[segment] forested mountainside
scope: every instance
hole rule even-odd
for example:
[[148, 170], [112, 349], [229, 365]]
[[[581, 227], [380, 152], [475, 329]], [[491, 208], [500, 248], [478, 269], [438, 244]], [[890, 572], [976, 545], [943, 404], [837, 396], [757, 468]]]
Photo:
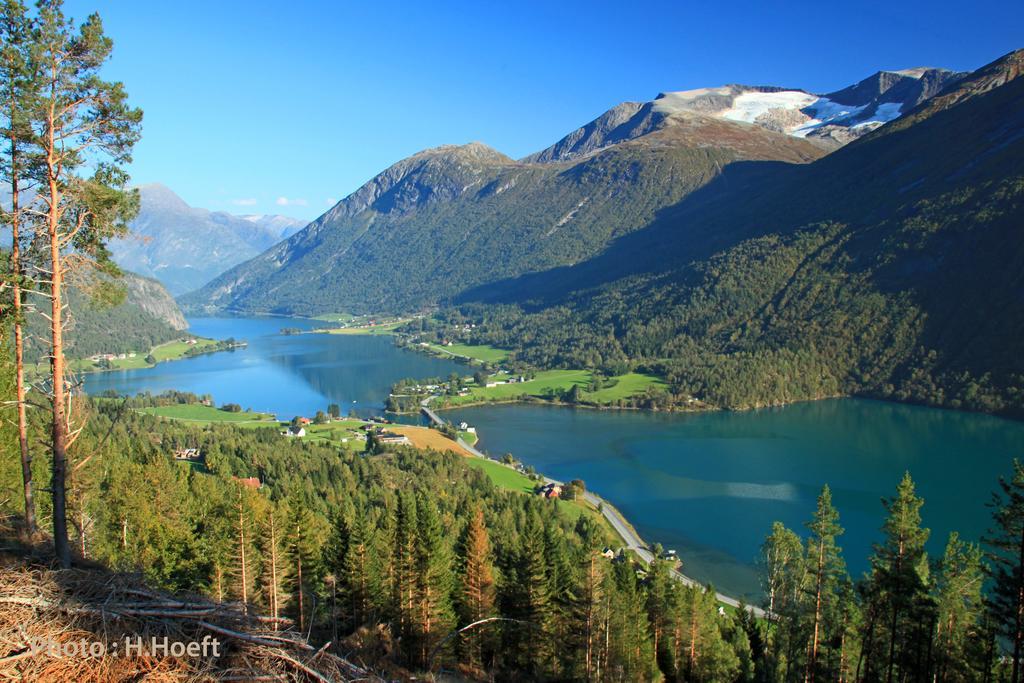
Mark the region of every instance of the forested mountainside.
[[842, 394], [862, 394], [1020, 415], [1024, 402], [1024, 222], [1024, 51], [1017, 51], [985, 67], [891, 123], [812, 164], [773, 167], [770, 174], [740, 163], [662, 214], [650, 227], [616, 241], [602, 255], [585, 263], [490, 285], [464, 295], [464, 301], [489, 302], [463, 311], [485, 322], [475, 338], [516, 350], [536, 364], [598, 367], [625, 364], [658, 365], [670, 378], [675, 390], [727, 407], [749, 407]]
[[[73, 287], [68, 289], [70, 297], [71, 321], [65, 334], [68, 344], [66, 351], [69, 358], [83, 358], [100, 353], [147, 352], [152, 346], [178, 338], [188, 325], [178, 305], [162, 284], [154, 280], [125, 272], [108, 291], [115, 293], [115, 301]], [[37, 312], [30, 311], [27, 316], [29, 334], [26, 358], [30, 363], [41, 360], [45, 351], [44, 341], [48, 332], [48, 322]], [[28, 298], [37, 310], [45, 311], [50, 302], [30, 292]]]
[[463, 290], [499, 279], [583, 261], [601, 252], [611, 240], [648, 225], [663, 208], [677, 202], [736, 162], [748, 160], [801, 163], [820, 157], [825, 151], [808, 141], [758, 127], [692, 112], [680, 112], [669, 125], [576, 162], [554, 164], [517, 162], [479, 143], [428, 150], [393, 165], [295, 236], [254, 259], [231, 269], [202, 289], [180, 299], [187, 308], [301, 314], [403, 311], [447, 301]]
[[175, 296], [198, 288], [227, 269], [262, 252], [296, 232], [305, 225], [304, 221], [273, 215], [238, 216], [224, 212], [191, 207], [166, 186], [153, 183], [140, 186], [140, 213], [129, 224], [130, 232], [127, 237], [112, 241], [110, 247], [114, 260], [124, 269], [159, 280]]

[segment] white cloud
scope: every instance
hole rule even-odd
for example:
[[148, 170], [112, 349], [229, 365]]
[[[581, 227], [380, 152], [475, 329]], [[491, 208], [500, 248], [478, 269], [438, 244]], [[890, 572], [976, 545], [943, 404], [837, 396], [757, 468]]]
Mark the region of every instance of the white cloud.
[[283, 196], [277, 198], [275, 203], [279, 206], [307, 206], [308, 204], [307, 200], [300, 198], [290, 198]]
[[325, 202], [327, 206], [332, 206], [336, 204], [338, 200], [332, 197], [328, 197]]
[[239, 206], [252, 206], [258, 204], [257, 199], [253, 198], [239, 198], [231, 200], [231, 204]]

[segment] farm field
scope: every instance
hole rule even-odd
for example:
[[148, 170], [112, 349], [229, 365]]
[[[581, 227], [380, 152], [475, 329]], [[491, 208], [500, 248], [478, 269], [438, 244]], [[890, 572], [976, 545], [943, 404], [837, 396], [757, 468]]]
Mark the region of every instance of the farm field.
[[448, 346], [444, 346], [436, 344], [429, 344], [428, 348], [437, 353], [443, 355], [447, 355], [456, 356], [489, 363], [498, 363], [507, 359], [509, 354], [507, 350], [497, 348], [492, 346], [484, 345], [452, 344]]
[[664, 389], [667, 385], [663, 380], [655, 376], [639, 373], [629, 373], [613, 378], [609, 381], [615, 383], [611, 386], [605, 387], [595, 392], [586, 392], [584, 396], [586, 400], [601, 403], [608, 403], [642, 394], [650, 387]]
[[141, 408], [140, 412], [173, 419], [204, 423], [224, 422], [229, 423], [261, 423], [257, 426], [277, 426], [277, 422], [271, 414], [244, 411], [235, 413], [222, 410], [218, 408], [196, 403], [198, 404], [179, 404]]

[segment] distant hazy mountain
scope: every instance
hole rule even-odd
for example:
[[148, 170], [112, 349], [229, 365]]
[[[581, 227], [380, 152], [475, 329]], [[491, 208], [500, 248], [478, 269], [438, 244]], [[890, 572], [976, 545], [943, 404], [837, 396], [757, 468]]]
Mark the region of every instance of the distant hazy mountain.
[[123, 268], [161, 281], [173, 295], [177, 295], [196, 289], [227, 269], [260, 253], [304, 227], [304, 221], [276, 215], [240, 216], [191, 207], [167, 187], [159, 183], [140, 186], [141, 208], [139, 215], [131, 224], [132, 236], [112, 243], [111, 248], [115, 261]]
[[527, 157], [526, 161], [550, 162], [576, 159], [600, 149], [675, 125], [685, 125], [687, 118], [681, 114], [696, 113], [761, 126], [769, 129], [818, 142], [829, 148], [839, 146], [894, 119], [963, 76], [963, 74], [937, 68], [917, 68], [899, 71], [881, 71], [847, 88], [824, 95], [816, 95], [803, 90], [766, 86], [726, 85], [722, 87], [663, 93], [652, 101], [643, 103], [627, 102], [618, 105], [548, 148]]

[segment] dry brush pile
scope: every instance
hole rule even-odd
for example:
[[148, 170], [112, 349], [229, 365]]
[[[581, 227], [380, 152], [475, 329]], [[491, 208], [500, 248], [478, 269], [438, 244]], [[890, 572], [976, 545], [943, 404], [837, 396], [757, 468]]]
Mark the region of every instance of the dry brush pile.
[[220, 604], [200, 596], [174, 596], [152, 590], [136, 577], [93, 568], [57, 571], [15, 555], [0, 553], [0, 680], [28, 680], [45, 682], [190, 681], [380, 681], [378, 677], [329, 651], [329, 644], [316, 649], [291, 628], [291, 621], [256, 615], [239, 604]]

